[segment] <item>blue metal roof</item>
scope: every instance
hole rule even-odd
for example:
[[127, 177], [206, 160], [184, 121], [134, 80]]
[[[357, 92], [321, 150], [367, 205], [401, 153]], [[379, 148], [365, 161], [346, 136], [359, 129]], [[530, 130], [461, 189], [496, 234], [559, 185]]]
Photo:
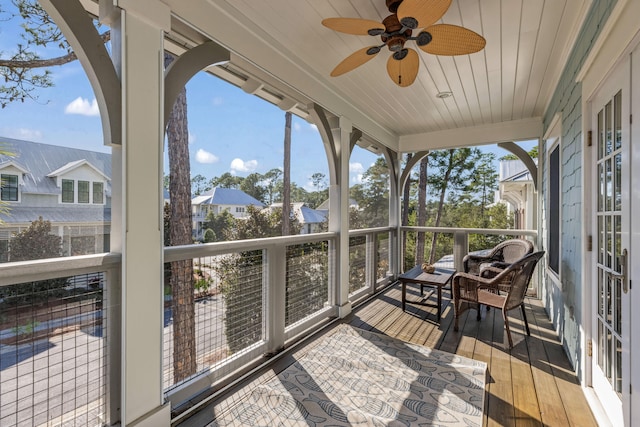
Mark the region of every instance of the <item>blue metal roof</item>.
[[261, 202], [253, 197], [242, 191], [237, 189], [225, 188], [215, 188], [193, 198], [193, 204], [225, 205], [235, 205], [244, 206], [253, 205], [259, 207], [264, 207], [265, 205]]
[[321, 223], [328, 219], [328, 210], [315, 210], [305, 205], [300, 207], [300, 212], [302, 216], [302, 222], [306, 224], [315, 223]]
[[[85, 160], [107, 177], [111, 178], [111, 154], [79, 149], [52, 145], [27, 141], [8, 138], [0, 138], [0, 148], [13, 154], [12, 156], [0, 155], [0, 164], [13, 161], [28, 171], [24, 176], [24, 185], [22, 189], [22, 193], [53, 194], [60, 194], [60, 189], [56, 184], [56, 178], [46, 176], [70, 163]], [[110, 185], [106, 184], [105, 192], [110, 197]]]

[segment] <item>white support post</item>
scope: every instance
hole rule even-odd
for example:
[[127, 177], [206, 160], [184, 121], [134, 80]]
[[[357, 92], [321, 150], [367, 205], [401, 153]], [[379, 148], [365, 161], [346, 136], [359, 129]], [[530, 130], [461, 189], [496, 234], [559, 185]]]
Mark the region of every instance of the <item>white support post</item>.
[[330, 216], [329, 231], [339, 232], [335, 250], [337, 268], [336, 281], [334, 289], [335, 303], [337, 307], [339, 317], [343, 318], [351, 312], [351, 304], [348, 297], [349, 291], [349, 205], [349, 171], [350, 149], [350, 137], [352, 129], [352, 123], [345, 117], [341, 117], [332, 124], [331, 129], [336, 147], [336, 151], [338, 162], [337, 168], [339, 177], [338, 186], [330, 187]]
[[114, 199], [120, 199], [113, 205], [115, 219], [121, 217], [121, 223], [115, 223], [112, 251], [122, 252], [122, 296], [121, 399], [120, 406], [122, 426], [170, 426], [170, 408], [163, 398], [162, 350], [163, 346], [163, 234], [161, 185], [163, 173], [163, 115], [164, 95], [163, 36], [170, 28], [170, 9], [157, 2], [153, 3], [153, 13], [141, 2], [123, 0], [118, 2], [102, 1], [100, 5], [101, 18], [112, 27], [112, 48], [115, 62], [122, 84], [122, 148], [114, 148], [114, 192]]
[[374, 233], [369, 233], [366, 235], [365, 252], [365, 276], [366, 284], [370, 291], [370, 293], [375, 293], [375, 286], [377, 278], [377, 252], [378, 246], [376, 237], [378, 236]]
[[286, 287], [286, 246], [282, 245], [278, 245], [267, 249], [266, 261], [267, 274], [262, 277], [268, 277], [265, 302], [264, 314], [267, 345], [266, 351], [267, 355], [271, 355], [275, 354], [284, 348], [285, 333]]
[[403, 263], [403, 249], [401, 246], [401, 234], [400, 230], [402, 218], [400, 197], [401, 193], [401, 157], [398, 153], [394, 152], [387, 161], [394, 163], [392, 168], [390, 164], [389, 170], [393, 172], [390, 178], [389, 203], [389, 226], [395, 230], [389, 233], [389, 254], [388, 258], [389, 266], [389, 270], [394, 276], [401, 271]]
[[468, 234], [463, 231], [455, 231], [454, 234], [454, 266], [456, 271], [464, 271], [463, 263], [463, 259], [468, 253]]

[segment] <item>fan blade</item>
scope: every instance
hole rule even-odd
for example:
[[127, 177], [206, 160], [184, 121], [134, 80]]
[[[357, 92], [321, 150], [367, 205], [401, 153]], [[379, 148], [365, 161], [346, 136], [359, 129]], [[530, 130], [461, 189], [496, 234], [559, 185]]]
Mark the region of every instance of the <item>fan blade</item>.
[[473, 31], [463, 27], [447, 24], [437, 24], [424, 29], [432, 35], [432, 41], [423, 46], [418, 46], [425, 52], [436, 55], [443, 55], [448, 56], [469, 54], [477, 52], [481, 50], [485, 47], [486, 41], [483, 37]]
[[385, 27], [382, 23], [375, 21], [356, 18], [327, 18], [322, 21], [322, 24], [330, 29], [344, 33], [355, 35], [370, 35], [368, 30], [382, 30], [384, 33]]
[[[363, 64], [374, 58], [379, 51], [380, 51], [379, 47], [366, 47], [355, 52], [346, 58], [336, 66], [330, 75], [333, 77], [339, 76], [354, 69]], [[375, 49], [375, 53], [371, 54], [367, 53], [370, 51]]]
[[[426, 27], [438, 21], [446, 12], [450, 6], [452, 0], [403, 0], [397, 11], [397, 15], [402, 24], [412, 29]], [[403, 18], [413, 18], [418, 22], [414, 27], [406, 24], [412, 21], [407, 20], [403, 23]]]
[[410, 86], [415, 80], [417, 76], [419, 68], [419, 56], [415, 50], [407, 48], [406, 56], [399, 60], [395, 58], [400, 52], [397, 52], [390, 56], [387, 62], [387, 70], [390, 77], [398, 86], [405, 87]]

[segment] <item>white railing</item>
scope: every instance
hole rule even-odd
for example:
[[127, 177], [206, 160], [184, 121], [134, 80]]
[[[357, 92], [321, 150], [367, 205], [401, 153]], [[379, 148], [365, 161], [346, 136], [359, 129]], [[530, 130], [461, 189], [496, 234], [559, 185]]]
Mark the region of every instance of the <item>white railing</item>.
[[369, 295], [381, 287], [391, 283], [394, 277], [392, 270], [394, 253], [393, 249], [396, 233], [395, 229], [386, 227], [373, 228], [349, 231], [349, 290], [350, 298], [353, 302], [363, 296]]
[[[469, 237], [472, 235], [515, 237], [519, 236], [530, 239], [536, 248], [538, 245], [538, 234], [536, 230], [493, 229], [469, 228], [435, 227], [402, 226], [400, 230], [404, 233], [412, 232], [437, 233], [440, 235], [453, 235], [452, 251], [444, 255], [452, 256], [452, 267], [459, 271], [462, 271], [462, 260], [469, 252]], [[493, 246], [486, 246], [488, 247], [476, 248], [476, 250], [490, 249]], [[440, 255], [437, 260], [441, 259]], [[404, 247], [402, 252], [404, 255]]]
[[[485, 244], [477, 243], [471, 252], [480, 252], [490, 250], [499, 241], [517, 237], [524, 238], [532, 241], [536, 250], [540, 250], [537, 230], [491, 229], [440, 227], [423, 227], [407, 226], [400, 228], [404, 238], [409, 234], [413, 237], [419, 232], [428, 233], [438, 233], [438, 237], [447, 239], [446, 243], [440, 245], [435, 261], [438, 266], [455, 269], [457, 271], [463, 271], [463, 259], [470, 251], [470, 241], [473, 236], [478, 237], [492, 236], [497, 239], [485, 239]], [[530, 287], [536, 294], [540, 296], [540, 280], [535, 275], [531, 282]], [[405, 259], [406, 247], [401, 252], [405, 260], [403, 270], [410, 269], [415, 261]], [[431, 239], [425, 239], [426, 262], [429, 255]]]
[[[330, 289], [331, 278], [335, 273], [334, 247], [337, 233], [319, 233], [310, 235], [288, 236], [165, 248], [165, 262], [168, 268], [173, 262], [192, 261], [198, 282], [195, 307], [197, 373], [186, 379], [173, 378], [173, 360], [181, 354], [173, 350], [172, 320], [165, 319], [164, 384], [167, 398], [176, 405], [218, 383], [237, 370], [250, 365], [266, 355], [277, 353], [290, 341], [307, 330], [335, 316], [334, 290]], [[165, 313], [171, 318], [171, 303], [167, 303]]]
[[[336, 302], [338, 262], [335, 258], [338, 233], [326, 233], [171, 247], [164, 249], [165, 271], [170, 271], [171, 263], [187, 261], [194, 269], [189, 279], [195, 286], [194, 305], [197, 372], [188, 379], [173, 379], [173, 327], [170, 279], [159, 285], [166, 288], [164, 333], [163, 368], [165, 396], [176, 406], [217, 384], [227, 383], [241, 371], [262, 361], [337, 316]], [[77, 287], [97, 274], [101, 277], [100, 292], [107, 303], [71, 320], [81, 322], [92, 316], [101, 326], [100, 345], [103, 351], [99, 368], [106, 376], [96, 401], [84, 402], [81, 408], [63, 408], [49, 416], [62, 420], [66, 412], [93, 414], [98, 409], [102, 420], [118, 420], [120, 380], [120, 271], [121, 257], [115, 253], [0, 264], [0, 287], [64, 277]], [[446, 234], [451, 244], [450, 258], [442, 261], [459, 267], [474, 235], [509, 236], [524, 236], [537, 244], [537, 232], [532, 230], [500, 230], [418, 227], [382, 228], [349, 231], [349, 252], [341, 261], [349, 261], [349, 299], [353, 302], [361, 301], [395, 279], [396, 270], [403, 270], [396, 252], [399, 236], [420, 232]], [[32, 324], [28, 329], [49, 329], [55, 322]], [[52, 395], [37, 404], [52, 408]], [[0, 382], [3, 392], [7, 389], [2, 381], [6, 374], [0, 369]], [[48, 376], [55, 376], [54, 367], [48, 367]], [[2, 355], [13, 347], [2, 345]], [[3, 393], [4, 411], [6, 397]]]
[[0, 425], [67, 425], [91, 425], [110, 424], [119, 420], [119, 386], [110, 386], [120, 382], [120, 256], [111, 254], [81, 256], [0, 264], [0, 290], [3, 296], [0, 320], [0, 387], [1, 398]]
[[[326, 233], [291, 236], [165, 248], [165, 263], [192, 260], [194, 267], [201, 273], [208, 268], [209, 288], [201, 299], [196, 299], [197, 358], [199, 366], [195, 375], [182, 382], [172, 378], [172, 358], [181, 356], [171, 354], [171, 333], [165, 330], [164, 380], [166, 397], [176, 405], [217, 384], [228, 380], [228, 376], [256, 363], [265, 355], [275, 354], [337, 315], [334, 284], [337, 273], [335, 256], [338, 233]], [[389, 268], [392, 239], [396, 230], [388, 228], [349, 231], [350, 240], [360, 242], [350, 248], [351, 260], [359, 264], [350, 270], [352, 282], [362, 280], [348, 298], [355, 302], [394, 280]], [[238, 334], [243, 335], [239, 344], [234, 338]], [[165, 321], [166, 328], [170, 328], [171, 322]]]

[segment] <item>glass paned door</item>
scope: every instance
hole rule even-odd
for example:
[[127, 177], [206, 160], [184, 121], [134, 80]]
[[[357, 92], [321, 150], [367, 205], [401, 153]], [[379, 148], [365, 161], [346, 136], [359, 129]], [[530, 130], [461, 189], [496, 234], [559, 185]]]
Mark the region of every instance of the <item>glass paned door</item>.
[[629, 74], [629, 62], [625, 61], [607, 81], [592, 104], [595, 150], [593, 157], [595, 175], [593, 191], [594, 231], [593, 294], [594, 298], [592, 335], [594, 347], [592, 370], [593, 387], [614, 425], [624, 425], [624, 419], [628, 420], [629, 385], [628, 380], [630, 370], [629, 355], [630, 344], [628, 279], [627, 274], [629, 239], [629, 184], [628, 161], [624, 154], [629, 150], [628, 104]]

